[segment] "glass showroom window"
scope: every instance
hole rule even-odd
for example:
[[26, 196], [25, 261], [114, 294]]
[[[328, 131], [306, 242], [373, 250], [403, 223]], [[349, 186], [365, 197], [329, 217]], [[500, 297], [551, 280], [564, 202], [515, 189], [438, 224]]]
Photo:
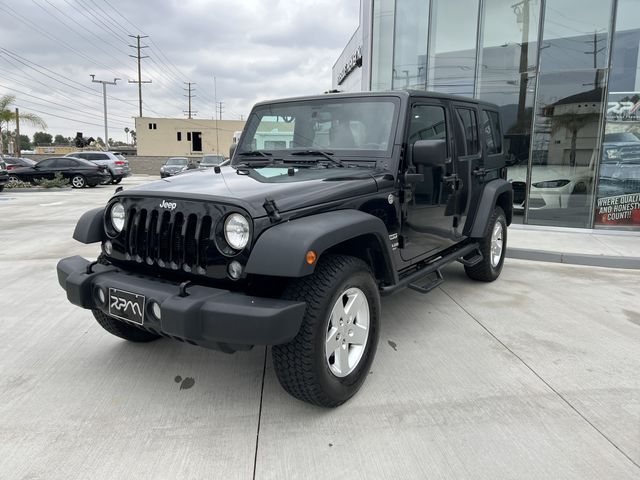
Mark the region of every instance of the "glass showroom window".
[[526, 179], [531, 139], [532, 115], [536, 81], [538, 38], [541, 2], [537, 0], [524, 0], [514, 4], [513, 0], [484, 0], [483, 5], [483, 25], [479, 49], [479, 62], [477, 86], [477, 95], [480, 99], [497, 104], [500, 108], [503, 123], [505, 143], [504, 148], [508, 165], [508, 177], [512, 182], [514, 193], [514, 221], [521, 223], [523, 218], [526, 190]]
[[393, 89], [417, 89], [424, 90], [426, 86], [427, 35], [429, 16], [429, 0], [396, 0], [394, 61], [393, 72]]
[[531, 169], [527, 180], [529, 192], [526, 202], [526, 222], [532, 224], [577, 227], [590, 227], [592, 223], [592, 212], [595, 172], [599, 159], [599, 134], [602, 117], [609, 37], [609, 24], [611, 17], [612, 0], [547, 0], [543, 28], [543, 37], [540, 47], [540, 71], [536, 95], [535, 114], [532, 140]]
[[473, 97], [474, 93], [478, 15], [479, 9], [479, 0], [459, 0], [454, 3], [448, 0], [432, 0], [432, 4], [428, 66], [428, 77], [427, 88], [432, 91], [454, 94]]
[[601, 154], [595, 216], [595, 228], [615, 228], [640, 229], [640, 26], [637, 20], [640, 16], [640, 2], [636, 0], [618, 0], [617, 12], [613, 40], [610, 76], [608, 86], [608, 101], [607, 105], [605, 131]]
[[391, 89], [392, 84], [392, 76], [394, 28], [394, 18], [395, 0], [374, 0], [373, 5], [372, 48], [371, 75], [371, 90], [374, 91]]

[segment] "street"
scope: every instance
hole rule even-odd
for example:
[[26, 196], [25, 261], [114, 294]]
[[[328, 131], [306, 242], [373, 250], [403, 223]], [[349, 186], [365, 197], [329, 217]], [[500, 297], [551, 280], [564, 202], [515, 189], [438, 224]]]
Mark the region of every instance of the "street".
[[[129, 343], [108, 334], [95, 321], [90, 312], [71, 305], [57, 282], [55, 267], [59, 258], [76, 254], [95, 259], [99, 246], [78, 244], [71, 237], [77, 219], [86, 210], [103, 205], [115, 189], [112, 185], [77, 191], [3, 192], [0, 203], [0, 372], [0, 479], [206, 478], [272, 479], [305, 478], [594, 478], [637, 479], [640, 475], [640, 315], [638, 304], [638, 271], [562, 265], [507, 259], [501, 278], [491, 285], [469, 281], [459, 263], [444, 269], [445, 283], [426, 296], [407, 290], [383, 299], [382, 332], [372, 370], [361, 391], [344, 406], [328, 411], [297, 401], [282, 390], [272, 369], [270, 352], [263, 347], [230, 355], [164, 339], [148, 344]], [[123, 182], [124, 189], [147, 179], [132, 176]]]

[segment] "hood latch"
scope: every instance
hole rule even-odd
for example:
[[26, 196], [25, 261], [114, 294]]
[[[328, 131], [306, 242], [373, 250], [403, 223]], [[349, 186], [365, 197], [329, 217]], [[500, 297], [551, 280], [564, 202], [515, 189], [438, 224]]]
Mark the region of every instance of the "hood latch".
[[271, 223], [275, 223], [281, 220], [281, 217], [276, 204], [272, 198], [266, 197], [263, 206], [267, 214], [271, 221]]

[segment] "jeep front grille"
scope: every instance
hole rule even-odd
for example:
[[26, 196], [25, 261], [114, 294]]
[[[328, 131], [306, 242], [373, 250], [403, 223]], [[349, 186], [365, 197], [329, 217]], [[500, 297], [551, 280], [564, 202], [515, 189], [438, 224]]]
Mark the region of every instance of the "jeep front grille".
[[213, 243], [212, 232], [213, 221], [210, 215], [197, 215], [193, 213], [171, 212], [164, 210], [153, 210], [130, 208], [127, 214], [127, 223], [123, 232], [125, 240], [124, 244], [126, 260], [133, 260], [139, 263], [144, 263], [174, 270], [182, 269], [186, 272], [206, 274], [207, 259], [210, 254], [209, 249]]
[[516, 205], [520, 205], [524, 203], [526, 194], [526, 186], [525, 182], [515, 181], [512, 182], [513, 194], [513, 203]]

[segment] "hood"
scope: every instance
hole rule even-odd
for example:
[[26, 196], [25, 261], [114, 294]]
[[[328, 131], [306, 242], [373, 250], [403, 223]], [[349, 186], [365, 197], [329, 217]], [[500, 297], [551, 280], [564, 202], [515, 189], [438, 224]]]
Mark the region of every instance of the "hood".
[[267, 216], [263, 206], [266, 198], [272, 199], [281, 213], [310, 206], [376, 192], [377, 186], [372, 169], [358, 168], [298, 168], [293, 176], [288, 175], [288, 168], [279, 167], [248, 169], [246, 174], [237, 173], [236, 169], [230, 166], [224, 166], [219, 174], [213, 169], [192, 170], [175, 177], [170, 177], [121, 192], [117, 195], [132, 196], [152, 196], [165, 199], [201, 199], [206, 201], [235, 204], [247, 210], [254, 218]]

